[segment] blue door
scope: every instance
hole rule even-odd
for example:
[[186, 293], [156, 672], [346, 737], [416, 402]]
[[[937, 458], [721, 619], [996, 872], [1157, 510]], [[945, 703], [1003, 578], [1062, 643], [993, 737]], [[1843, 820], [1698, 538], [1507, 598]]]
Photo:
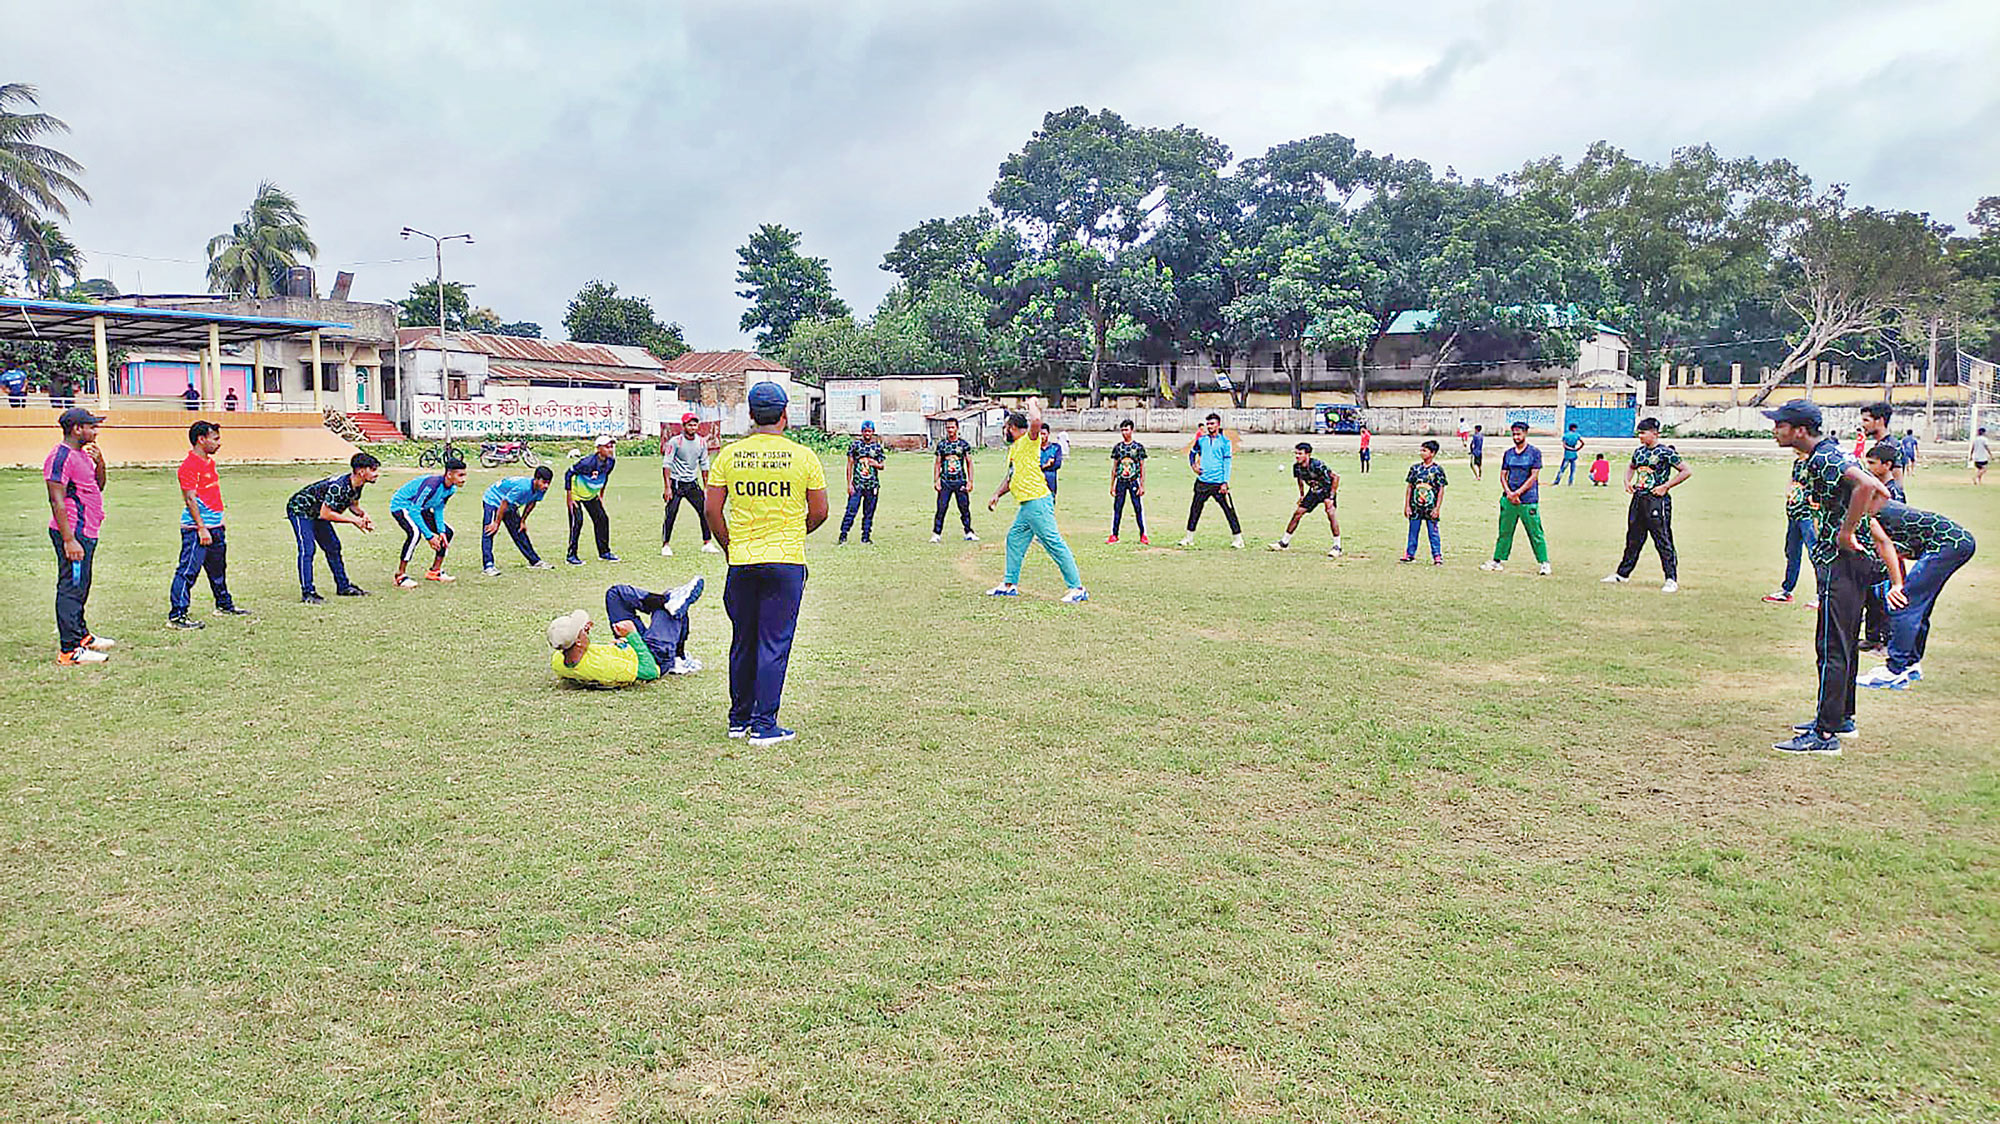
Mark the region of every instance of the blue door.
[[1576, 425], [1580, 434], [1586, 437], [1611, 438], [1630, 438], [1635, 432], [1638, 418], [1636, 407], [1587, 407], [1571, 406], [1565, 410], [1565, 423]]

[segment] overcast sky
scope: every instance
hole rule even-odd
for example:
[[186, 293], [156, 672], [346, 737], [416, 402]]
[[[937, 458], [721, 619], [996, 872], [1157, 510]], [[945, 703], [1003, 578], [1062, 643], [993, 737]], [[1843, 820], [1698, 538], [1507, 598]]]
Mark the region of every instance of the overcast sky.
[[592, 277], [645, 296], [700, 349], [743, 345], [734, 250], [761, 221], [802, 230], [806, 252], [828, 258], [841, 296], [866, 312], [889, 286], [880, 258], [905, 228], [982, 206], [999, 165], [1054, 108], [1111, 108], [1139, 125], [1195, 125], [1247, 158], [1288, 139], [1339, 131], [1370, 149], [1490, 178], [1550, 152], [1573, 159], [1598, 138], [1654, 160], [1683, 145], [1712, 141], [1724, 155], [1789, 156], [1819, 183], [1847, 182], [1857, 202], [1924, 211], [1957, 225], [1980, 195], [2000, 193], [2000, 29], [1992, 1], [1706, 0], [1620, 5], [1580, 0], [1193, 3], [1156, 0], [594, 2], [344, 0], [171, 3], [7, 4], [0, 79], [39, 86], [43, 108], [73, 128], [58, 145], [82, 162], [92, 203], [75, 208], [71, 230], [92, 275], [110, 275], [126, 290], [201, 291], [205, 240], [227, 229], [265, 178], [294, 193], [310, 219], [324, 289], [336, 269], [354, 270], [356, 299], [391, 300], [431, 273], [429, 248], [398, 240], [400, 226], [475, 234], [477, 245], [448, 249], [446, 275], [475, 284], [474, 301], [558, 335], [566, 301]]

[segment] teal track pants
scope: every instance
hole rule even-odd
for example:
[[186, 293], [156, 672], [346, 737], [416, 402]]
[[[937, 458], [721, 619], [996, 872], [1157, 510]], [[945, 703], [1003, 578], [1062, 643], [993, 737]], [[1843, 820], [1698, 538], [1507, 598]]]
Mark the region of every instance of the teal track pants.
[[1082, 581], [1072, 553], [1057, 528], [1052, 499], [1048, 496], [1021, 503], [1006, 538], [1007, 563], [1004, 581], [1009, 584], [1017, 583], [1029, 543], [1038, 539], [1056, 564], [1069, 588], [1081, 588]]

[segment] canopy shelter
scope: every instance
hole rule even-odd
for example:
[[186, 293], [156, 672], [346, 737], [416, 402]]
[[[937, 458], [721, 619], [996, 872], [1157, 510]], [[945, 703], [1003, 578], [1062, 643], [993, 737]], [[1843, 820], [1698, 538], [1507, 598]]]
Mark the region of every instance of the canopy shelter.
[[[351, 325], [333, 322], [236, 315], [189, 310], [0, 297], [0, 341], [53, 342], [94, 347], [99, 409], [110, 408], [109, 352], [112, 348], [145, 347], [182, 347], [202, 353], [201, 397], [210, 401], [221, 399], [221, 349], [224, 344], [250, 344], [258, 348], [257, 366], [261, 366], [261, 341], [309, 336], [312, 344], [314, 407], [320, 409], [320, 339], [324, 329], [351, 329]], [[256, 379], [251, 379], [250, 394], [256, 396]]]

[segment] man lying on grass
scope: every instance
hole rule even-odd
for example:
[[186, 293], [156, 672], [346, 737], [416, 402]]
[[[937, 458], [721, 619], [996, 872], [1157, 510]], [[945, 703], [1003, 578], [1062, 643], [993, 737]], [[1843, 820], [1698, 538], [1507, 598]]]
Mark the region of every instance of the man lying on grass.
[[[587, 610], [579, 609], [551, 621], [547, 634], [552, 651], [551, 666], [558, 678], [590, 687], [622, 687], [659, 678], [662, 673], [680, 675], [700, 670], [701, 664], [685, 655], [690, 606], [702, 595], [704, 579], [698, 577], [682, 586], [662, 593], [651, 593], [629, 585], [614, 585], [605, 592], [606, 614], [615, 637], [609, 642], [593, 643], [590, 635], [593, 625]], [[648, 620], [642, 625], [638, 614], [646, 612]]]

